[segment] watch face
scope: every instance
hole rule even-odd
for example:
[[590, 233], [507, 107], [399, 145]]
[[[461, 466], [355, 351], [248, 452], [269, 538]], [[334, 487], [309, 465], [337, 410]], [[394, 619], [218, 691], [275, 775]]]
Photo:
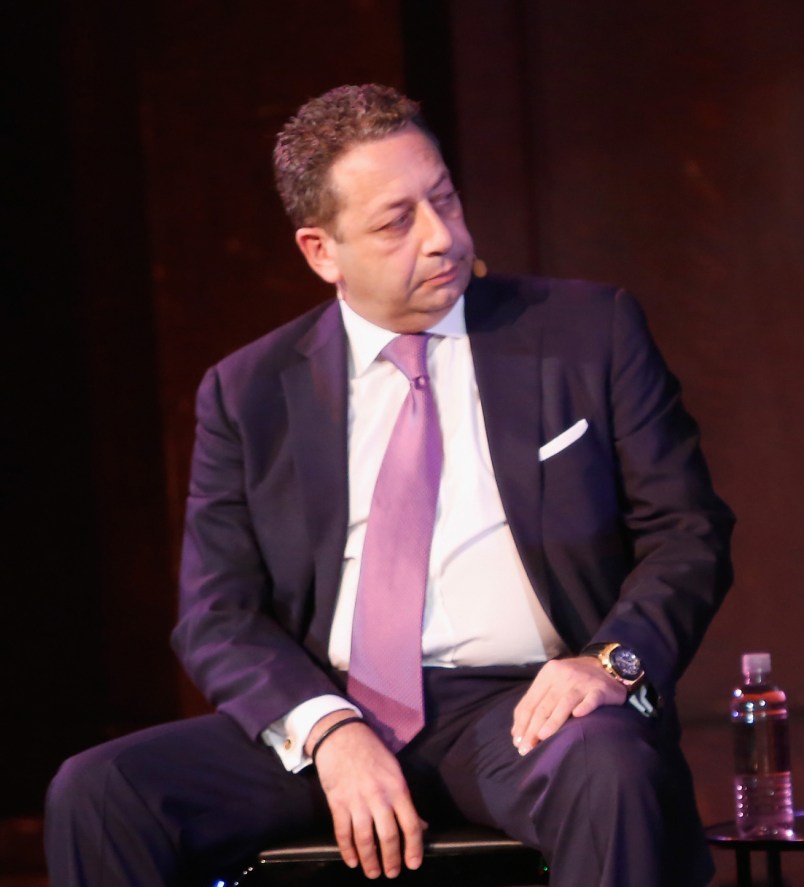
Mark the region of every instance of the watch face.
[[626, 680], [634, 680], [640, 676], [643, 670], [641, 661], [637, 655], [631, 650], [625, 647], [619, 646], [612, 651], [609, 656], [611, 664], [614, 669], [620, 676]]

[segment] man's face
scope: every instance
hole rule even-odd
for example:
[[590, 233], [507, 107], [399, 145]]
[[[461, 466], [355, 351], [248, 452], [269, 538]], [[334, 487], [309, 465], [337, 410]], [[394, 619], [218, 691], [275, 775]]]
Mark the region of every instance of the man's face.
[[472, 239], [464, 224], [462, 207], [437, 147], [416, 127], [411, 125], [387, 138], [355, 146], [336, 161], [331, 170], [331, 180], [340, 208], [330, 233], [316, 227], [297, 230], [297, 241], [314, 270], [327, 281], [336, 285], [340, 294], [353, 309], [374, 324], [399, 332], [418, 332], [431, 326], [447, 314], [468, 285], [474, 255]]

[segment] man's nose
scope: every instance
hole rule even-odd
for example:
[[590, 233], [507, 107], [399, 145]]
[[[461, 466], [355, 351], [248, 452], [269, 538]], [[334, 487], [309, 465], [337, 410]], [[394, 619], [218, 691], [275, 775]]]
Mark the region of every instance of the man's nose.
[[422, 204], [420, 223], [422, 230], [422, 249], [425, 254], [442, 254], [449, 250], [453, 242], [453, 236], [450, 227], [429, 202]]

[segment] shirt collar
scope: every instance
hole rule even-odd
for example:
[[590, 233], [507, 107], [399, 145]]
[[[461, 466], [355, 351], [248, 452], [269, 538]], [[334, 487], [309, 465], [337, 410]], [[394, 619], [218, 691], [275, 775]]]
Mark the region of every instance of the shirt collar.
[[[340, 296], [339, 304], [349, 345], [355, 376], [361, 376], [376, 359], [385, 346], [399, 334], [371, 323], [352, 309]], [[466, 329], [464, 313], [464, 296], [462, 295], [447, 315], [425, 331], [442, 337], [459, 338], [466, 336]]]

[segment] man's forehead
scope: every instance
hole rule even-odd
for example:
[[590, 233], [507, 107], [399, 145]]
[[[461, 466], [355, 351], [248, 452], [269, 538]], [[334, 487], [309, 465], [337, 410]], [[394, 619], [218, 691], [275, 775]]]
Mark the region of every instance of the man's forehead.
[[346, 150], [334, 163], [331, 170], [331, 181], [342, 198], [348, 198], [350, 193], [362, 198], [361, 202], [382, 203], [405, 199], [412, 192], [432, 189], [445, 180], [449, 180], [450, 176], [438, 149], [429, 137], [416, 127], [412, 125], [384, 138], [360, 143]]

